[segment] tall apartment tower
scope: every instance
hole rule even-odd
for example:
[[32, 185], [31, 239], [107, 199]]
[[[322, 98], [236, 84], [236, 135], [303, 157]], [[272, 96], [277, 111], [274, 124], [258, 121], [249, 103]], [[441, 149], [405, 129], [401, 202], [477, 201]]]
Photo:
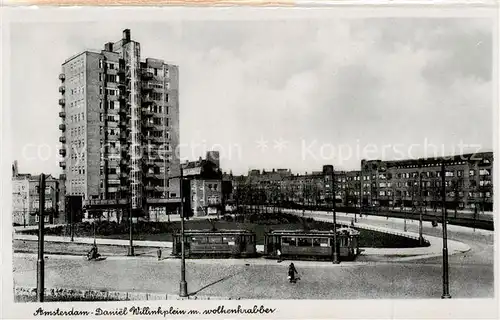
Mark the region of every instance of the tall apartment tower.
[[59, 141], [63, 144], [60, 153], [64, 158], [60, 165], [64, 171], [66, 179], [66, 194], [70, 196], [81, 196], [85, 204], [114, 212], [123, 203], [139, 215], [149, 218], [152, 211], [164, 211], [169, 200], [179, 197], [180, 162], [176, 152], [179, 142], [179, 77], [178, 66], [167, 64], [158, 59], [148, 58], [141, 60], [140, 43], [132, 40], [130, 30], [126, 28], [120, 41], [106, 43], [102, 52], [85, 51], [66, 60], [62, 65], [60, 92], [62, 96], [59, 101], [62, 108], [59, 114], [63, 122], [59, 127], [62, 133]]

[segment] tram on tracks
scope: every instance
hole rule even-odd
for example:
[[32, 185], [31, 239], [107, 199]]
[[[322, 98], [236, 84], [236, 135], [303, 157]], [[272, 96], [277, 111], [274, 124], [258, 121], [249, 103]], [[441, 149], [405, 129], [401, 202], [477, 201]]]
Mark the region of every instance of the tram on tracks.
[[[302, 230], [276, 230], [268, 232], [265, 236], [264, 255], [268, 258], [278, 258], [283, 259], [292, 258], [300, 260], [329, 260], [333, 258], [333, 251], [334, 235], [333, 231], [328, 231], [310, 230], [306, 231]], [[337, 231], [337, 250], [339, 259], [347, 261], [355, 259], [360, 252], [359, 247], [359, 231], [351, 228], [339, 228]]]
[[[252, 257], [256, 256], [256, 233], [245, 230], [218, 230], [214, 231], [208, 230], [187, 230], [184, 232], [185, 246], [185, 257], [220, 257], [218, 258], [230, 257], [234, 258], [243, 257]], [[181, 257], [181, 241], [182, 237], [180, 233], [176, 233], [173, 237], [172, 256]]]

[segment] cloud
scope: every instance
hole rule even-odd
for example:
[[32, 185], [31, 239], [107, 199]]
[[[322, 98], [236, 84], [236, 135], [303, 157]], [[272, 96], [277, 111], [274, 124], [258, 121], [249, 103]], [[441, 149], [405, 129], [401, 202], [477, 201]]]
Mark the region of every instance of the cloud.
[[[130, 27], [133, 38], [140, 42], [143, 56], [157, 57], [180, 66], [180, 121], [182, 142], [229, 146], [236, 144], [242, 148], [242, 156], [222, 159], [222, 166], [235, 172], [244, 172], [249, 168], [285, 167], [298, 171], [313, 171], [328, 163], [339, 165], [338, 158], [301, 158], [301, 146], [304, 141], [355, 146], [419, 143], [425, 139], [450, 147], [462, 140], [492, 148], [491, 99], [493, 87], [491, 75], [492, 50], [491, 23], [474, 19], [424, 19], [400, 18], [393, 19], [284, 20], [280, 21], [190, 21], [162, 23], [100, 24], [21, 24], [13, 27], [12, 58], [12, 96], [16, 97], [13, 115], [15, 144], [14, 155], [27, 170], [36, 171], [40, 165], [23, 161], [20, 146], [29, 142], [56, 144], [58, 137], [57, 75], [63, 60], [69, 56], [90, 47], [101, 48], [105, 42], [119, 40], [123, 28]], [[254, 144], [261, 136], [270, 142], [281, 138], [290, 142], [287, 149], [280, 153], [272, 148], [262, 155]], [[354, 156], [340, 164], [347, 168], [358, 168], [360, 157]], [[45, 128], [36, 135], [28, 134], [41, 118]], [[41, 166], [49, 172], [57, 172], [56, 160]], [[203, 156], [203, 149], [199, 148], [188, 157]], [[33, 50], [41, 60], [33, 59]], [[25, 114], [37, 116], [26, 120]], [[24, 70], [30, 70], [29, 78]], [[421, 149], [415, 155], [423, 155]]]

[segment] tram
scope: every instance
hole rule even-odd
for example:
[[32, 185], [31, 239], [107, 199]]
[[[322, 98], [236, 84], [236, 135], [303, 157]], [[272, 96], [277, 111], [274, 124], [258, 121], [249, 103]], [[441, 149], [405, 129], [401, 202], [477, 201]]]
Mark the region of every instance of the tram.
[[[334, 235], [333, 231], [328, 231], [310, 230], [306, 231], [300, 230], [277, 230], [268, 232], [265, 236], [264, 255], [268, 258], [290, 258], [301, 259], [324, 260], [329, 260], [333, 258], [333, 251]], [[339, 260], [354, 260], [360, 252], [359, 247], [359, 231], [351, 228], [339, 228], [337, 231], [337, 249]]]
[[[185, 244], [185, 257], [231, 257], [235, 258], [242, 257], [252, 257], [256, 255], [256, 237], [255, 233], [245, 230], [218, 230], [214, 231], [206, 230], [187, 230], [184, 232]], [[173, 237], [172, 256], [181, 257], [181, 233], [176, 233]]]

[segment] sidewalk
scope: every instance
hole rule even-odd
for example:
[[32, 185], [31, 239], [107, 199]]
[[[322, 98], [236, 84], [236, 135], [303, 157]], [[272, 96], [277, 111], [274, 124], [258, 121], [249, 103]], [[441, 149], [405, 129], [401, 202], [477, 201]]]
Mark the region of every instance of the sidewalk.
[[[94, 238], [78, 237], [74, 237], [74, 241], [71, 241], [71, 238], [67, 236], [45, 236], [43, 240], [50, 242], [75, 243], [82, 244], [88, 244], [90, 245], [94, 243]], [[133, 242], [134, 246], [146, 247], [167, 248], [172, 248], [172, 242], [154, 241], [146, 241], [134, 240]], [[117, 239], [108, 239], [96, 238], [96, 243], [99, 245], [105, 245], [128, 246], [129, 244], [129, 240]], [[17, 234], [17, 232], [14, 236], [14, 240], [18, 240], [37, 241], [39, 236], [35, 235]]]
[[[472, 233], [486, 235], [494, 235], [495, 231], [480, 229], [476, 229], [469, 227], [461, 226], [457, 225], [447, 224], [447, 230], [451, 231], [468, 233]], [[370, 215], [364, 215], [360, 218], [359, 214], [357, 214], [357, 220], [371, 220], [389, 222], [395, 222], [400, 223], [404, 221], [404, 218], [394, 217], [389, 217]], [[321, 215], [330, 217], [328, 221], [331, 222], [332, 220], [332, 211], [306, 211], [306, 215]], [[337, 212], [337, 219], [342, 219], [345, 221], [348, 219], [349, 224], [356, 214], [352, 213]], [[406, 220], [408, 225], [412, 224], [417, 226], [420, 220], [407, 218]], [[294, 214], [302, 214], [302, 210], [284, 209], [284, 211]], [[430, 224], [430, 221], [424, 221], [423, 224]]]
[[[25, 227], [21, 226], [17, 226], [13, 227], [14, 231], [17, 232], [27, 231], [34, 230], [38, 230], [38, 225], [29, 225]], [[48, 228], [54, 228], [60, 226], [64, 226], [67, 224], [47, 224], [43, 227]]]

